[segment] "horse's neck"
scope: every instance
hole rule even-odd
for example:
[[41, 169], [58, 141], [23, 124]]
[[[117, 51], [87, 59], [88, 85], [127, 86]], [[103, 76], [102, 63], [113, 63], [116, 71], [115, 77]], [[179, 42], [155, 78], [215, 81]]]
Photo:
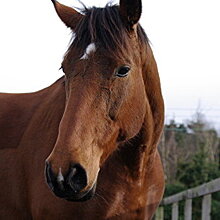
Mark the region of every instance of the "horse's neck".
[[143, 174], [144, 176], [145, 174], [144, 168], [148, 165], [145, 164], [149, 162], [148, 158], [153, 155], [148, 155], [148, 149], [146, 148], [150, 147], [146, 145], [145, 138], [145, 133], [142, 131], [145, 130], [143, 124], [143, 126], [139, 133], [133, 138], [127, 142], [119, 146], [119, 150], [115, 153], [117, 153], [117, 157], [120, 161], [122, 165], [128, 169], [131, 176], [131, 178], [137, 179], [138, 178], [143, 178]]
[[[159, 203], [161, 199], [163, 193], [164, 187], [163, 189], [164, 182], [163, 171], [159, 155], [156, 149], [153, 155], [148, 155], [148, 151], [147, 151], [145, 146], [142, 145], [141, 139], [138, 137], [130, 142], [123, 145], [116, 151], [110, 157], [105, 163], [101, 171], [99, 179], [99, 183], [97, 187], [97, 193], [104, 197], [104, 199], [107, 194], [112, 201], [108, 203], [115, 205], [115, 201], [121, 201], [117, 204], [120, 204], [118, 208], [119, 212], [124, 212], [128, 209], [128, 205], [130, 210], [135, 210], [140, 207], [145, 209], [150, 219]], [[137, 200], [140, 201], [137, 208]], [[153, 160], [149, 160], [149, 158], [153, 158]], [[135, 196], [136, 200], [132, 200]], [[108, 209], [111, 210], [111, 205]], [[124, 206], [121, 204], [126, 204]]]
[[[33, 93], [21, 94], [0, 94], [0, 101], [1, 105], [0, 114], [0, 149], [9, 149], [11, 148], [16, 149], [21, 145], [21, 141], [29, 128], [29, 132], [36, 127], [37, 123], [40, 122], [39, 118], [45, 121], [46, 117], [44, 119], [42, 115], [50, 115], [50, 111], [52, 112], [56, 112], [57, 115], [59, 115], [59, 111], [63, 111], [65, 99], [64, 94], [64, 86], [62, 86], [62, 79], [55, 83], [51, 86], [45, 89], [38, 92]], [[40, 126], [38, 132], [43, 132]]]
[[30, 129], [34, 129], [36, 127], [40, 128], [39, 129], [39, 130], [35, 130], [36, 134], [38, 131], [41, 132], [47, 132], [47, 130], [54, 129], [58, 131], [58, 127], [64, 111], [65, 105], [65, 87], [63, 79], [62, 78], [56, 82], [51, 86], [43, 90], [41, 95], [40, 102], [37, 108], [32, 116], [32, 120], [30, 125]]

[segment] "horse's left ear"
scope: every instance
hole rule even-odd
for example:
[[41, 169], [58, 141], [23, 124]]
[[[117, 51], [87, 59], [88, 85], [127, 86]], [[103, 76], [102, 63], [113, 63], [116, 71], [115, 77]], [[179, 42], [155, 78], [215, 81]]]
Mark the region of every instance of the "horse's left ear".
[[52, 0], [53, 3], [56, 11], [61, 20], [65, 23], [67, 27], [72, 28], [74, 30], [79, 21], [83, 18], [83, 15], [78, 12], [72, 8], [64, 5], [55, 0]]
[[133, 29], [134, 27], [138, 22], [141, 16], [142, 10], [142, 4], [141, 0], [120, 0], [120, 4], [119, 9], [122, 20], [124, 21], [126, 26], [130, 29]]

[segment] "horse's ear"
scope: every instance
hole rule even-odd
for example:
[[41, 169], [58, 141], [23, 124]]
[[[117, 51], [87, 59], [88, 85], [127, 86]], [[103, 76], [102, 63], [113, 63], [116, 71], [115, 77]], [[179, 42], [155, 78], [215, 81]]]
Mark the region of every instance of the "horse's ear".
[[52, 0], [53, 3], [56, 11], [61, 20], [67, 25], [65, 26], [72, 28], [74, 30], [78, 22], [82, 19], [83, 15], [78, 12], [72, 8], [64, 5], [60, 3], [55, 0]]
[[134, 27], [138, 22], [141, 16], [142, 10], [142, 4], [141, 0], [120, 0], [120, 14], [122, 19], [125, 23], [128, 28], [133, 29]]

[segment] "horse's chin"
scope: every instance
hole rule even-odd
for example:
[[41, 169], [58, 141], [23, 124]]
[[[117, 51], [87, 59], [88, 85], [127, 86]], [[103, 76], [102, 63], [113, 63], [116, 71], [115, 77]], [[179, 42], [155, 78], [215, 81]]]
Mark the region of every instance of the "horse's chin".
[[56, 195], [56, 192], [55, 195], [57, 196], [68, 201], [73, 202], [84, 202], [91, 199], [95, 195], [96, 189], [96, 182], [91, 189], [87, 191], [80, 193], [75, 194], [71, 194], [71, 193], [65, 196], [66, 197], [59, 196], [61, 195]]
[[83, 202], [91, 199], [95, 195], [96, 187], [96, 182], [93, 187], [88, 191], [84, 193], [81, 197], [82, 198], [69, 197], [64, 199], [68, 200], [66, 201], [77, 202]]

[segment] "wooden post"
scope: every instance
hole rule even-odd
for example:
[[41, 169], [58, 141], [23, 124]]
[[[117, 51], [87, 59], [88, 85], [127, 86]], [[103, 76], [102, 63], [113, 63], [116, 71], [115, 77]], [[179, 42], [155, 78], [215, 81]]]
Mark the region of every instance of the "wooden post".
[[173, 203], [172, 206], [172, 220], [178, 220], [178, 201], [177, 203]]
[[165, 207], [162, 206], [158, 207], [158, 208], [155, 215], [155, 220], [163, 220], [164, 218], [164, 208]]
[[187, 199], [186, 201], [185, 199], [184, 214], [184, 220], [191, 220], [192, 218], [192, 199]]
[[201, 197], [203, 196], [202, 207], [202, 220], [210, 220], [211, 218], [211, 194], [216, 192], [220, 192], [220, 178], [211, 181], [207, 183], [205, 183], [201, 185], [184, 191], [170, 196], [163, 199], [162, 203], [164, 206], [173, 204], [172, 205], [172, 220], [177, 220], [178, 218], [178, 202], [186, 199], [185, 204], [185, 210], [184, 219], [187, 220], [191, 220], [192, 218], [192, 201], [190, 201], [194, 198]]
[[211, 194], [207, 194], [209, 195], [205, 195], [203, 198], [202, 203], [202, 220], [209, 220], [211, 219], [210, 215], [211, 211]]

